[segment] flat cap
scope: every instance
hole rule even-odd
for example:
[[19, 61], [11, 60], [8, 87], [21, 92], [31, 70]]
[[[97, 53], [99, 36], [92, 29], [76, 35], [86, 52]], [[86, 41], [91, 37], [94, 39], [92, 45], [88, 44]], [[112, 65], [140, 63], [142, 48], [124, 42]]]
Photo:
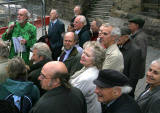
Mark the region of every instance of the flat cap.
[[121, 86], [128, 85], [128, 81], [129, 81], [127, 77], [122, 73], [118, 71], [110, 69], [103, 69], [105, 70], [100, 70], [98, 77], [95, 81], [94, 79], [94, 84], [95, 84], [100, 87], [105, 88], [110, 88], [116, 86]]
[[128, 20], [128, 22], [132, 22], [138, 24], [140, 28], [142, 28], [145, 22], [145, 20], [140, 17], [136, 16]]

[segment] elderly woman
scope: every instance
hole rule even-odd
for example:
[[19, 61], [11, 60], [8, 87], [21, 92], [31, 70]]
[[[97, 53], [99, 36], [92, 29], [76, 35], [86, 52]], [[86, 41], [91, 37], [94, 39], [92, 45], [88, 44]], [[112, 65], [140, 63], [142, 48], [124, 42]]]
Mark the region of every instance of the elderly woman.
[[31, 98], [32, 102], [32, 104], [35, 104], [37, 100], [38, 100], [40, 96], [39, 89], [31, 82], [27, 81], [27, 72], [28, 68], [25, 63], [23, 59], [19, 57], [16, 57], [14, 58], [10, 60], [9, 59], [8, 65], [8, 69], [7, 69], [9, 77], [3, 84], [1, 84], [2, 87], [0, 91], [0, 99], [5, 99], [9, 96], [8, 95], [12, 94], [20, 97], [22, 96], [26, 96], [30, 98]]
[[101, 106], [99, 102], [98, 102], [96, 98], [96, 93], [95, 95], [94, 90], [96, 87], [93, 83], [94, 80], [98, 77], [99, 69], [101, 69], [105, 58], [105, 52], [104, 50], [98, 42], [93, 41], [89, 41], [85, 43], [83, 47], [84, 49], [84, 50], [81, 57], [80, 63], [84, 65], [84, 66], [81, 70], [77, 72], [72, 76], [70, 81], [73, 86], [79, 88], [81, 90], [85, 97], [87, 105], [87, 109], [88, 113], [101, 113]]

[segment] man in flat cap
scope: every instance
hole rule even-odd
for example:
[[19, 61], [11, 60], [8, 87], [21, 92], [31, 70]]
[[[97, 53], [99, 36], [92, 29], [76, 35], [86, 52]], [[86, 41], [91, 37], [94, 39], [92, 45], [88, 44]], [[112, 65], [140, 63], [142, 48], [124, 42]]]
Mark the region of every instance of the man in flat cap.
[[122, 27], [121, 30], [121, 35], [118, 41], [119, 48], [123, 55], [124, 61], [124, 68], [123, 72], [129, 79], [129, 84], [132, 88], [132, 91], [128, 94], [133, 97], [134, 97], [134, 94], [135, 90], [138, 80], [142, 77], [143, 73], [141, 73], [141, 69], [143, 66], [142, 55], [141, 55], [142, 53], [140, 48], [136, 45], [134, 41], [128, 38], [131, 32], [128, 28], [124, 27]]
[[130, 37], [136, 44], [140, 48], [142, 52], [142, 56], [143, 66], [141, 67], [141, 71], [142, 75], [141, 73], [141, 78], [143, 78], [145, 74], [145, 66], [146, 62], [147, 48], [147, 40], [148, 36], [144, 33], [142, 28], [143, 28], [145, 21], [145, 20], [140, 17], [136, 16], [128, 20], [129, 21], [129, 25], [128, 26], [131, 31], [131, 33]]
[[102, 108], [103, 112], [101, 113], [141, 113], [139, 106], [137, 104], [134, 99], [127, 95], [131, 90], [131, 88], [132, 87], [128, 86], [128, 78], [123, 74], [122, 73], [115, 70], [109, 69], [104, 69], [99, 72], [99, 76], [98, 77], [94, 82], [96, 85], [95, 93], [96, 93], [98, 97], [98, 101], [102, 103]]

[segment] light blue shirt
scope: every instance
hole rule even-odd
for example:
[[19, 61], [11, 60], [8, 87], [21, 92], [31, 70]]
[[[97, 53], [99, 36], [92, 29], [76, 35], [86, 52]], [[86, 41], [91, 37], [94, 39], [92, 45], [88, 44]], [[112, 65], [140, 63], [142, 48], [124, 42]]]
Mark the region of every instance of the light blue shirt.
[[72, 52], [73, 47], [69, 50], [64, 49], [64, 50], [66, 53], [64, 57], [63, 62], [69, 57], [71, 50]]

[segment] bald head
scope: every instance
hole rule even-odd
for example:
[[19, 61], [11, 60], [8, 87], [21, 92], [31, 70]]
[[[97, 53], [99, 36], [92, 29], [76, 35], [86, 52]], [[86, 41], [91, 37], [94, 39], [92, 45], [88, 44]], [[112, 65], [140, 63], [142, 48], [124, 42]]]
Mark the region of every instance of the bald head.
[[18, 14], [17, 18], [19, 23], [22, 24], [27, 22], [29, 18], [30, 14], [27, 9], [23, 8], [18, 10]]
[[49, 62], [43, 66], [43, 69], [51, 76], [49, 77], [53, 77], [54, 73], [58, 73], [56, 72], [63, 73], [68, 73], [68, 71], [64, 63], [62, 62], [56, 61], [53, 61]]
[[40, 80], [41, 88], [46, 90], [50, 90], [57, 87], [62, 86], [67, 87], [65, 88], [70, 88], [70, 83], [67, 81], [69, 81], [69, 77], [67, 69], [64, 63], [63, 62], [55, 61], [51, 61], [44, 65], [42, 69], [39, 77], [37, 78]]

